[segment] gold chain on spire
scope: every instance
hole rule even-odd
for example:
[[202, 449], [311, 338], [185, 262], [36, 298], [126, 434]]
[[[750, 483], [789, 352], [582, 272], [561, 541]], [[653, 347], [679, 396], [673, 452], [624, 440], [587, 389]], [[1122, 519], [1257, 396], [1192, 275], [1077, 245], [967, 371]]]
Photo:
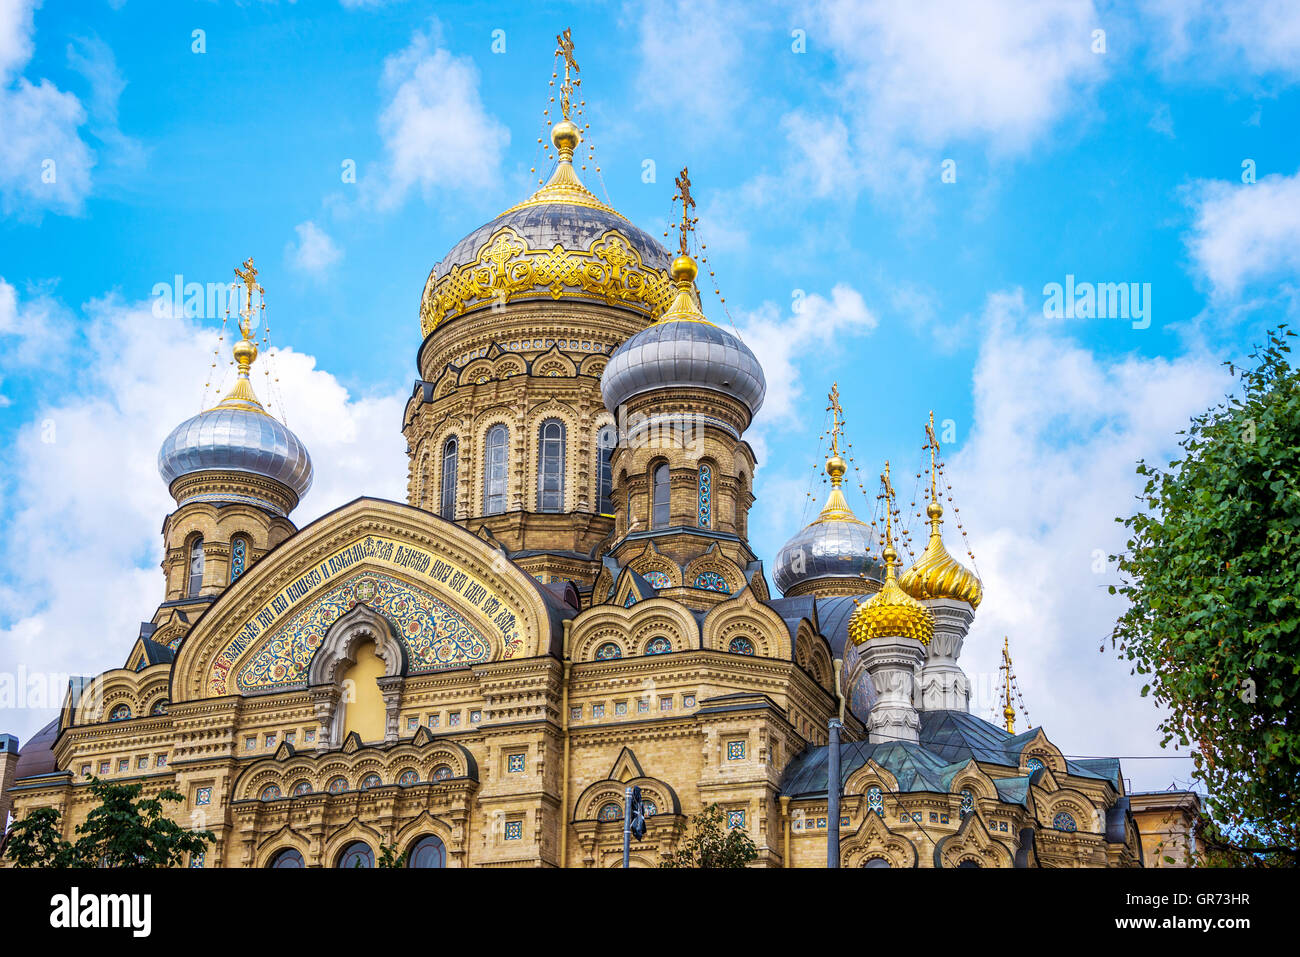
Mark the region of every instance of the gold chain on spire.
[[[257, 281], [257, 273], [252, 256], [243, 262], [243, 269], [236, 267], [234, 272], [244, 286], [244, 296], [239, 310], [241, 338], [233, 344], [232, 354], [239, 370], [234, 388], [213, 408], [243, 409], [269, 415], [256, 396], [251, 386], [250, 370], [259, 353], [258, 347], [252, 332], [253, 322], [258, 308], [265, 310], [264, 289]], [[254, 293], [259, 297], [258, 306], [254, 307]]]
[[842, 481], [849, 465], [839, 453], [839, 440], [843, 432], [844, 423], [837, 382], [833, 384], [828, 396], [829, 404], [826, 410], [832, 413], [831, 443], [830, 454], [825, 465], [825, 471], [830, 480], [831, 488], [825, 505], [817, 518], [810, 524], [817, 524], [830, 521], [863, 524], [852, 512], [842, 491]]
[[690, 217], [690, 211], [697, 205], [690, 189], [691, 185], [687, 167], [683, 167], [681, 173], [676, 177], [675, 181], [678, 191], [673, 197], [674, 202], [680, 200], [682, 204], [682, 216], [679, 225], [680, 240], [679, 247], [680, 255], [689, 255], [688, 242], [688, 234], [693, 232], [698, 219]]

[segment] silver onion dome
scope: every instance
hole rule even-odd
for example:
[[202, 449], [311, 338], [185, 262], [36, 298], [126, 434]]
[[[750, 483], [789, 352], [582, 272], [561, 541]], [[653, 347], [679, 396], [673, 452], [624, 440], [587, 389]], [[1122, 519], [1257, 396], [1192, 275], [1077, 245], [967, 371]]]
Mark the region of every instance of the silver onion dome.
[[614, 351], [601, 376], [602, 399], [612, 413], [631, 398], [666, 386], [710, 390], [737, 398], [748, 407], [751, 417], [761, 408], [766, 388], [764, 373], [756, 356], [737, 336], [705, 320], [696, 303], [692, 284], [698, 270], [693, 260], [684, 253], [672, 262], [670, 273], [678, 288], [675, 300], [660, 320], [632, 336]]
[[194, 416], [177, 426], [164, 441], [159, 451], [158, 466], [162, 478], [169, 486], [179, 477], [199, 471], [218, 470], [253, 473], [276, 481], [292, 489], [300, 499], [311, 486], [313, 471], [311, 459], [305, 445], [288, 427], [264, 411], [247, 408], [234, 408], [224, 404]]
[[856, 520], [818, 519], [790, 538], [777, 555], [773, 579], [783, 594], [802, 582], [826, 578], [865, 578], [878, 583], [884, 580], [883, 566], [870, 554], [878, 547], [869, 525]]

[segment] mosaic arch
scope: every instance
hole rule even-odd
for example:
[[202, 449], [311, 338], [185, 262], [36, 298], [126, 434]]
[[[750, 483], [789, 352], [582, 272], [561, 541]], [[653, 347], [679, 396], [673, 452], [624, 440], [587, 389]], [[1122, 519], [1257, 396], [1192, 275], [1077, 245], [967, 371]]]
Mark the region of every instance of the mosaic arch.
[[542, 594], [532, 579], [470, 533], [403, 504], [360, 498], [302, 530], [251, 567], [221, 594], [181, 643], [173, 670], [173, 700], [181, 702], [231, 694], [256, 694], [304, 686], [312, 656], [331, 625], [362, 600], [391, 622], [406, 650], [407, 673], [427, 672], [548, 653], [558, 644]]
[[408, 673], [412, 674], [466, 666], [492, 659], [491, 643], [484, 634], [447, 603], [397, 577], [377, 572], [362, 572], [345, 579], [311, 602], [267, 637], [257, 655], [237, 673], [234, 690], [244, 694], [280, 690], [306, 682], [310, 661], [332, 623], [362, 601], [393, 622], [407, 655]]

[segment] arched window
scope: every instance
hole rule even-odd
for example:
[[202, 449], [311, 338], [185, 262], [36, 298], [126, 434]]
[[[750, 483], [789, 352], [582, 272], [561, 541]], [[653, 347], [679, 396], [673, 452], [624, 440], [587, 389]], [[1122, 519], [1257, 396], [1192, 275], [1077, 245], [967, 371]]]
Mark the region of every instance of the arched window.
[[661, 463], [655, 467], [653, 474], [652, 517], [651, 528], [657, 528], [667, 527], [670, 515], [670, 471], [667, 463]]
[[358, 841], [351, 843], [345, 847], [338, 859], [338, 868], [342, 869], [363, 868], [374, 868], [374, 857], [371, 848], [363, 842]]
[[507, 474], [506, 457], [508, 432], [505, 424], [498, 424], [491, 427], [486, 434], [484, 466], [484, 513], [490, 515], [504, 512], [506, 508]]
[[270, 868], [305, 868], [305, 862], [300, 852], [292, 848], [287, 848], [277, 853], [272, 859], [269, 865]]
[[1065, 832], [1075, 832], [1077, 829], [1077, 824], [1075, 819], [1069, 812], [1058, 812], [1053, 819], [1053, 829]]
[[407, 864], [408, 868], [441, 868], [445, 866], [446, 854], [443, 842], [436, 835], [427, 835], [416, 842], [411, 848], [408, 854]]
[[451, 779], [454, 775], [453, 769], [449, 766], [444, 764], [435, 768], [431, 776], [432, 780], [436, 782]]
[[957, 866], [959, 868], [980, 868], [981, 866], [978, 862], [972, 859], [967, 859], [960, 862]]
[[863, 868], [890, 868], [891, 866], [887, 859], [879, 857], [872, 857], [864, 861], [861, 866]]
[[382, 780], [378, 774], [371, 773], [365, 776], [360, 785], [362, 791], [382, 786]]
[[293, 787], [291, 792], [293, 796], [302, 796], [312, 793], [312, 786], [310, 782], [306, 780], [299, 780]]
[[121, 721], [130, 719], [132, 715], [130, 707], [125, 704], [119, 704], [112, 709], [109, 717], [110, 721]]
[[563, 510], [564, 500], [565, 440], [564, 423], [557, 419], [548, 419], [541, 424], [539, 435], [539, 445], [538, 510], [544, 512], [559, 512]]
[[265, 787], [262, 791], [260, 797], [261, 801], [270, 801], [280, 798], [282, 794], [281, 790], [277, 785], [271, 784]]
[[458, 448], [457, 438], [453, 436], [447, 439], [443, 447], [440, 494], [440, 508], [439, 513], [444, 519], [453, 520], [455, 516]]
[[166, 699], [159, 699], [153, 703], [149, 712], [151, 716], [156, 716], [165, 715], [168, 702]]
[[617, 821], [623, 819], [623, 811], [620, 805], [614, 802], [610, 802], [601, 806], [598, 812], [598, 820], [602, 822]]
[[613, 505], [611, 500], [612, 484], [611, 458], [617, 441], [617, 433], [614, 425], [605, 425], [598, 434], [598, 493], [597, 498], [599, 514], [613, 516]]
[[698, 469], [697, 520], [698, 527], [707, 528], [711, 527], [713, 496], [712, 497], [713, 474], [712, 466], [704, 462]]
[[606, 642], [599, 647], [596, 651], [595, 656], [597, 660], [605, 660], [618, 659], [622, 657], [622, 650], [620, 646], [613, 642]]
[[1042, 760], [1036, 757], [1030, 757], [1026, 763], [1026, 771], [1031, 775], [1045, 766]]
[[403, 787], [409, 787], [419, 783], [419, 776], [417, 771], [413, 769], [406, 769], [399, 775], [397, 783]]
[[191, 543], [189, 555], [189, 568], [187, 592], [187, 597], [197, 597], [202, 586], [204, 566], [203, 540], [201, 536], [196, 536]]
[[348, 789], [348, 783], [345, 777], [339, 776], [331, 780], [327, 786], [327, 790], [331, 793], [342, 793]]
[[238, 579], [246, 569], [248, 552], [248, 542], [243, 536], [237, 536], [232, 539], [231, 546], [230, 579], [232, 583]]

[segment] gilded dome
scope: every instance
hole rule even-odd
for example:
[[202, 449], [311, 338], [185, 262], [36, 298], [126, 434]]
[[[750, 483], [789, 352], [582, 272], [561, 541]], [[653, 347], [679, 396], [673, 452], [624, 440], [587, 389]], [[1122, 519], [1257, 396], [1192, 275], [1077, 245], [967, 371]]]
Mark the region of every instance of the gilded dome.
[[752, 417], [761, 407], [767, 386], [760, 361], [739, 338], [705, 319], [696, 301], [693, 284], [697, 269], [691, 257], [682, 254], [671, 264], [672, 276], [677, 288], [672, 305], [658, 321], [629, 338], [612, 353], [601, 378], [602, 396], [607, 409], [614, 412], [631, 397], [661, 388], [678, 387], [709, 390], [737, 398], [745, 404]]
[[[215, 406], [179, 424], [165, 439], [158, 454], [158, 470], [169, 489], [181, 478], [200, 472], [216, 471], [244, 473], [270, 479], [291, 490], [299, 500], [311, 486], [314, 469], [306, 447], [292, 431], [264, 409], [251, 388], [248, 370], [258, 353], [246, 330], [244, 338], [236, 342], [233, 350], [240, 369], [234, 388]], [[194, 485], [192, 494], [183, 494], [177, 505], [199, 500], [228, 501], [245, 500], [281, 515], [285, 511], [279, 502], [258, 495], [254, 485], [238, 493], [205, 491]]]
[[941, 531], [943, 508], [937, 501], [932, 500], [926, 509], [931, 527], [930, 538], [922, 555], [899, 580], [900, 587], [909, 595], [917, 600], [952, 599], [964, 601], [976, 609], [982, 599], [982, 583], [978, 577], [952, 557], [943, 543]]
[[933, 635], [934, 622], [930, 611], [901, 589], [895, 575], [896, 553], [890, 544], [885, 549], [886, 579], [880, 592], [858, 606], [850, 622], [848, 632], [852, 643], [860, 644], [873, 638], [890, 637], [914, 638], [927, 646]]
[[884, 578], [882, 566], [872, 555], [877, 547], [876, 537], [869, 526], [855, 516], [844, 497], [841, 486], [846, 467], [844, 460], [837, 453], [828, 461], [826, 469], [831, 481], [831, 490], [825, 506], [815, 520], [788, 540], [777, 555], [773, 579], [784, 595], [801, 584], [827, 578], [855, 578], [880, 583]]
[[433, 269], [426, 284], [421, 305], [422, 335], [428, 335], [436, 326], [457, 316], [504, 301], [579, 299], [621, 305], [654, 319], [671, 303], [673, 289], [668, 277], [669, 253], [659, 242], [588, 191], [573, 171], [572, 156], [580, 137], [576, 126], [565, 119], [552, 128], [552, 139], [559, 153], [558, 165], [547, 184], [530, 197], [462, 238]]

